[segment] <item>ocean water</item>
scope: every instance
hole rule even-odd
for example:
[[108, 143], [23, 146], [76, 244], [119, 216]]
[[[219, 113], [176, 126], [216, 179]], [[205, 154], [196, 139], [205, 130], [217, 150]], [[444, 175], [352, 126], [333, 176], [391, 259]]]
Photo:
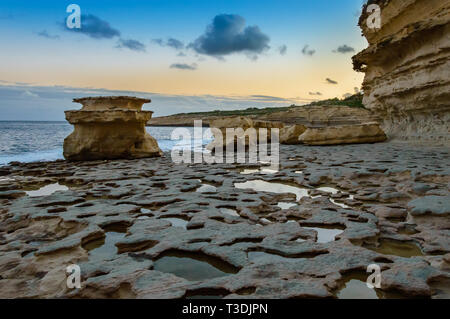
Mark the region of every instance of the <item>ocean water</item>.
[[[0, 166], [5, 165], [12, 161], [25, 162], [48, 161], [63, 159], [63, 141], [73, 130], [73, 126], [65, 122], [4, 122], [0, 121]], [[194, 151], [204, 151], [204, 146], [213, 140], [209, 129], [203, 129], [204, 138], [194, 140], [194, 128], [181, 128], [185, 133], [190, 132], [191, 140], [178, 137], [176, 140], [171, 138], [172, 134], [176, 127], [146, 127], [147, 131], [157, 140], [160, 147], [163, 151], [170, 151], [173, 149], [189, 149], [198, 144]]]

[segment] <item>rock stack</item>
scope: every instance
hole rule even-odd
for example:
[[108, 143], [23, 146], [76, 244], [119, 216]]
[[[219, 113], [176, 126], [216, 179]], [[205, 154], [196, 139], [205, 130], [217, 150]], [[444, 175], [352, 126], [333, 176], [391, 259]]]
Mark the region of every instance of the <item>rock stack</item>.
[[[383, 128], [390, 138], [436, 142], [450, 144], [450, 34], [450, 0], [371, 0], [365, 5], [359, 24], [369, 44], [368, 48], [356, 55], [353, 59], [354, 69], [366, 73], [363, 85], [364, 97], [363, 102], [365, 106], [383, 119]], [[374, 28], [368, 21], [373, 14], [367, 10], [369, 5], [378, 5], [381, 13], [381, 28]]]
[[159, 147], [156, 140], [146, 132], [145, 126], [154, 112], [148, 111], [142, 111], [142, 105], [152, 100], [123, 96], [115, 97], [89, 97], [72, 100], [83, 105], [81, 110], [65, 112], [67, 121], [75, 126], [74, 132], [64, 140], [64, 157], [68, 160], [78, 161], [112, 159], [130, 159], [162, 156], [162, 152]]

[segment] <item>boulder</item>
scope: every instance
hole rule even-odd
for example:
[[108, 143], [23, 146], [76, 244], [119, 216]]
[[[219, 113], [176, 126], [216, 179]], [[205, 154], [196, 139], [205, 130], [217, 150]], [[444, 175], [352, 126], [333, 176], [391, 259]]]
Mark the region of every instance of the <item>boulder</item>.
[[74, 132], [64, 140], [64, 156], [67, 160], [78, 161], [112, 159], [129, 159], [161, 156], [162, 152], [159, 147], [156, 140], [146, 132], [145, 126], [154, 112], [146, 111], [141, 111], [143, 104], [151, 102], [150, 100], [123, 96], [117, 97], [91, 97], [73, 100], [83, 105], [81, 110], [65, 112], [67, 121], [75, 126]]
[[307, 145], [332, 145], [347, 144], [370, 143], [382, 142], [388, 139], [378, 123], [365, 123], [367, 124], [323, 127], [319, 128], [308, 128], [299, 138], [300, 142]]

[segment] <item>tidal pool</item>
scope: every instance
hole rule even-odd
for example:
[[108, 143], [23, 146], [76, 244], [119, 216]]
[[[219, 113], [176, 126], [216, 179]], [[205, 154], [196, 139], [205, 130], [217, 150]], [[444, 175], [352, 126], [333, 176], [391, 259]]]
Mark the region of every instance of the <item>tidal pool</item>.
[[115, 244], [119, 242], [126, 237], [127, 228], [119, 225], [113, 225], [105, 227], [105, 238], [100, 239], [89, 242], [83, 245], [83, 248], [88, 251], [90, 256], [94, 258], [99, 258], [97, 257], [105, 258], [114, 257], [118, 253], [118, 249]]
[[296, 195], [296, 199], [297, 201], [304, 197], [308, 196], [308, 190], [302, 188], [274, 182], [268, 182], [261, 180], [252, 180], [254, 181], [249, 181], [242, 183], [235, 183], [235, 187], [239, 189], [251, 189], [255, 191], [259, 191], [266, 192], [281, 194], [287, 193], [291, 193]]
[[184, 229], [188, 229], [187, 228], [188, 221], [185, 220], [180, 218], [161, 218], [161, 220], [165, 220], [169, 221], [172, 225], [174, 227], [179, 227]]
[[227, 208], [220, 208], [219, 211], [223, 214], [224, 214], [236, 217], [240, 217], [240, 216], [237, 212], [236, 210]]
[[203, 184], [202, 186], [198, 188], [196, 192], [201, 193], [215, 193], [217, 192], [217, 188], [214, 186], [206, 184]]
[[60, 185], [59, 183], [53, 183], [55, 184], [51, 184], [44, 186], [37, 190], [31, 191], [27, 191], [25, 192], [27, 196], [33, 197], [48, 196], [58, 191], [68, 191], [69, 189], [68, 187], [64, 185]]
[[344, 286], [337, 294], [337, 299], [380, 299], [375, 289], [372, 289], [367, 286], [366, 281], [370, 274], [356, 273], [358, 274], [353, 274], [344, 276]]
[[167, 273], [171, 273], [179, 277], [194, 281], [209, 279], [226, 276], [237, 273], [238, 269], [219, 259], [202, 254], [196, 253], [177, 251], [172, 251], [162, 254], [162, 256], [154, 262], [154, 270]]
[[424, 256], [423, 252], [418, 245], [412, 242], [405, 242], [387, 239], [381, 239], [378, 246], [370, 245], [364, 245], [365, 248], [375, 251], [381, 254], [389, 255], [393, 255], [408, 258], [418, 256]]
[[334, 241], [336, 236], [344, 232], [344, 230], [340, 229], [332, 228], [312, 227], [303, 227], [302, 225], [302, 228], [309, 229], [317, 231], [318, 234], [317, 239], [317, 243], [326, 243]]
[[296, 203], [280, 202], [276, 205], [279, 207], [284, 210], [286, 210], [292, 207], [297, 206], [297, 204]]

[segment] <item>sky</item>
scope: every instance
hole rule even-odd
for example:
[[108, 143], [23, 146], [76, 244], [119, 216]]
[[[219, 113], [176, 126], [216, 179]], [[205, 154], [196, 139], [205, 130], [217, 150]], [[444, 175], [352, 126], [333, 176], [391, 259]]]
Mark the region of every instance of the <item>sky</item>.
[[[351, 57], [368, 46], [357, 24], [363, 0], [147, 0], [47, 1], [1, 0], [0, 8], [0, 120], [64, 120], [64, 110], [80, 108], [71, 102], [73, 98], [95, 95], [131, 95], [151, 98], [153, 102], [144, 108], [154, 111], [156, 116], [187, 112], [239, 109], [251, 107], [268, 107], [306, 104], [312, 101], [343, 96], [359, 90], [364, 76], [352, 70]], [[66, 21], [75, 22], [66, 8], [71, 4], [77, 4], [81, 11], [81, 28], [68, 28]]]

